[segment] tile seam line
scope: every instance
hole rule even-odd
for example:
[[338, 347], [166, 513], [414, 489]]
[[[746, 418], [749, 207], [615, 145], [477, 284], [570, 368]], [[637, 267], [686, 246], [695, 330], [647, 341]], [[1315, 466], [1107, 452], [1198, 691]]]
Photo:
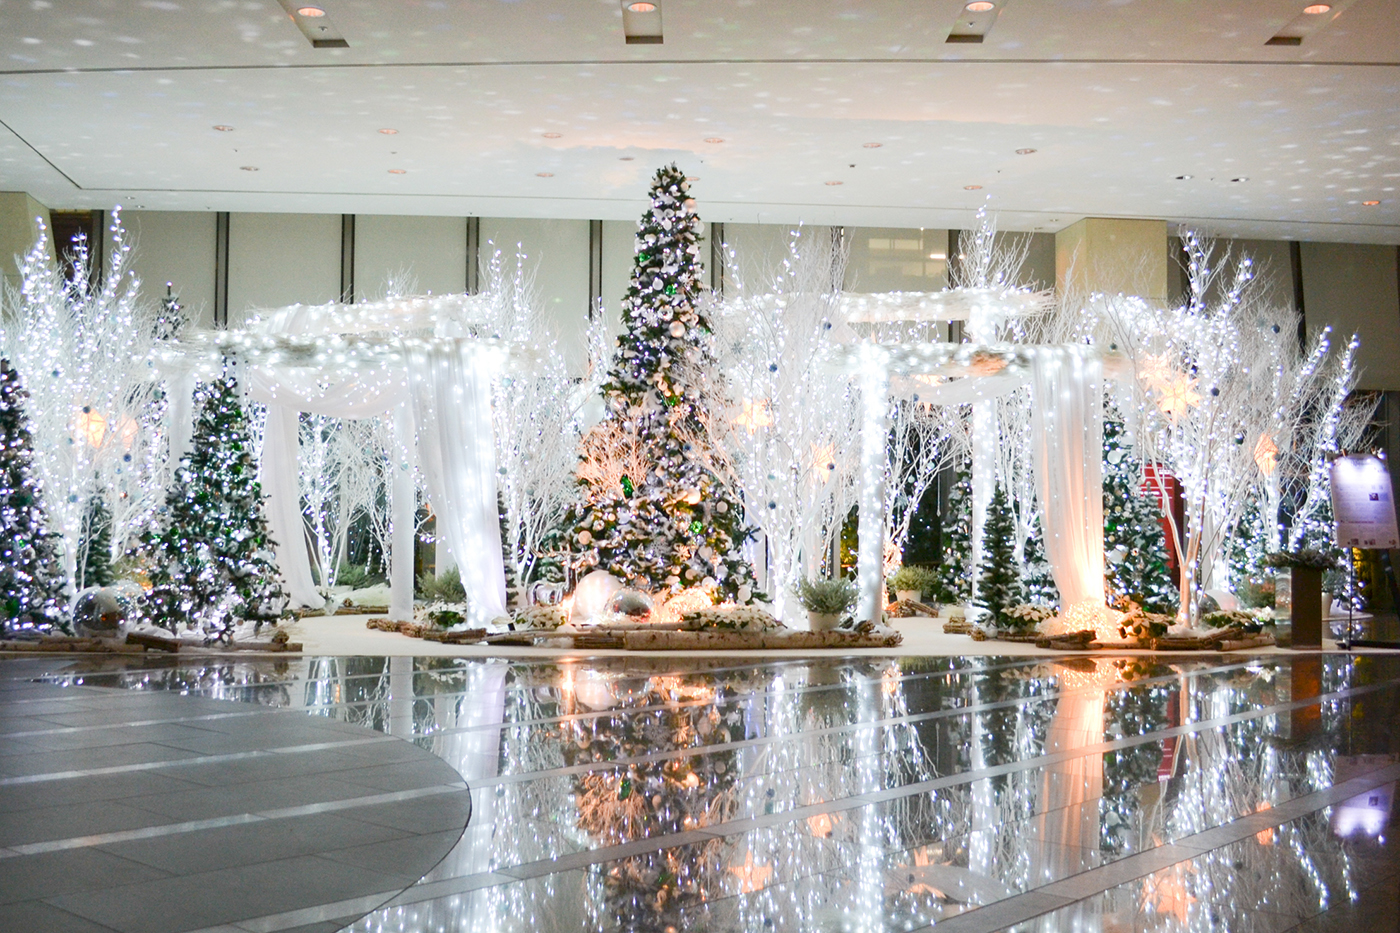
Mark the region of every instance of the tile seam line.
[[378, 734], [372, 737], [348, 740], [344, 742], [329, 742], [271, 748], [163, 761], [111, 766], [102, 768], [0, 778], [0, 788], [52, 781], [155, 770], [167, 768], [215, 764], [283, 755], [297, 754], [402, 740], [397, 737], [384, 734]]
[[[785, 823], [796, 822], [810, 815], [843, 811], [871, 804], [960, 785], [1020, 771], [1157, 740], [1161, 737], [1178, 736], [1200, 731], [1207, 731], [1227, 725], [1306, 706], [1332, 699], [1360, 695], [1400, 685], [1380, 684], [1355, 688], [1213, 720], [1203, 720], [1129, 740], [1118, 740], [1071, 752], [1063, 752], [993, 767], [976, 774], [964, 773], [889, 789], [877, 790], [771, 814], [732, 821], [701, 829], [684, 831], [725, 837]], [[673, 833], [651, 838], [656, 844], [640, 851], [656, 851], [686, 843], [672, 841], [685, 833]], [[492, 868], [487, 871], [504, 874], [532, 866], [553, 863], [556, 859], [546, 859], [514, 866]], [[586, 863], [595, 864], [626, 856], [605, 854]], [[608, 853], [619, 845], [586, 851], [591, 854]], [[414, 899], [398, 901], [398, 905], [421, 902]]]
[[359, 797], [216, 817], [208, 819], [158, 825], [149, 827], [10, 846], [0, 852], [0, 865], [6, 858], [93, 847], [143, 839], [163, 837], [205, 830], [367, 807], [471, 790], [466, 782], [462, 781], [409, 790], [389, 792]]
[[[1014, 661], [978, 669], [971, 666], [944, 671], [932, 671], [906, 674], [897, 679], [901, 682], [911, 682], [917, 680], [935, 678], [948, 678], [968, 674], [978, 674], [1012, 669], [1043, 660], [1027, 658], [1023, 661]], [[268, 711], [283, 713], [292, 712], [315, 715], [319, 710], [334, 709], [354, 709], [372, 704], [375, 699], [350, 702], [299, 707], [286, 706], [278, 707], [264, 707]], [[238, 688], [248, 690], [279, 686], [292, 687], [312, 682], [309, 678], [305, 680], [276, 681], [265, 684], [249, 685]], [[804, 688], [804, 692], [845, 689], [851, 684], [834, 684], [808, 688]], [[765, 668], [783, 668], [802, 665], [804, 661], [795, 661], [759, 666]], [[547, 717], [543, 719], [522, 721], [518, 725], [558, 721], [559, 717]], [[861, 684], [874, 684], [880, 678], [862, 677], [853, 682]], [[671, 705], [656, 705], [634, 709], [638, 712], [654, 709], [669, 709]], [[90, 688], [96, 690], [113, 690], [136, 693], [125, 688], [100, 686]], [[67, 689], [67, 685], [41, 679], [30, 682], [43, 683]], [[345, 679], [381, 678], [383, 674], [364, 674]], [[718, 673], [753, 669], [750, 667], [721, 668]], [[216, 699], [202, 694], [172, 694], [168, 695], [193, 696], [204, 699]], [[774, 691], [766, 690], [761, 692], [739, 696], [768, 696]], [[433, 696], [465, 696], [467, 691], [457, 694], [436, 694]], [[231, 700], [217, 699], [216, 702], [253, 702], [245, 700]], [[613, 711], [602, 711], [593, 715], [607, 715]], [[415, 671], [414, 675], [437, 672]], [[453, 668], [449, 673], [470, 668]], [[706, 671], [699, 673], [711, 674], [717, 671]], [[519, 688], [516, 692], [524, 692], [527, 688]], [[24, 702], [39, 702], [39, 700], [29, 700]], [[671, 671], [672, 675], [683, 672]], [[490, 728], [488, 726], [468, 728]], [[702, 705], [704, 701], [694, 701]], [[421, 700], [425, 697], [414, 697]], [[89, 686], [85, 684], [76, 686]]]
[[[551, 725], [568, 722], [584, 722], [601, 717], [618, 715], [619, 710], [604, 710], [582, 714], [574, 714], [508, 723], [485, 724], [461, 727], [420, 734], [416, 738], [430, 738], [468, 734], [472, 732], [509, 728], [520, 728], [538, 725]], [[654, 711], [692, 708], [710, 705], [713, 701], [691, 701], [685, 703], [652, 705], [627, 709], [628, 714], [640, 714]], [[1248, 667], [1250, 662], [1238, 662], [1231, 664], [1223, 664], [1190, 672], [1186, 675], [1192, 677], [1204, 674], [1215, 674]], [[1124, 689], [1141, 685], [1170, 682], [1178, 679], [1180, 675], [1172, 674], [1114, 685], [1113, 689]], [[814, 694], [833, 689], [841, 689], [841, 685], [827, 685], [797, 692], [804, 694]], [[743, 694], [739, 697], [769, 697], [775, 695], [774, 690], [760, 693]], [[1024, 665], [1015, 664], [987, 669], [988, 672], [1005, 670]], [[1060, 691], [1046, 696], [1070, 695], [1076, 691]], [[948, 710], [953, 712], [970, 709], [969, 707], [953, 707]], [[1031, 700], [1037, 698], [1027, 697], [1022, 700]], [[917, 716], [928, 714], [910, 714]]]
[[[1276, 816], [1273, 809], [1247, 815], [1119, 860], [1047, 884], [992, 903], [1002, 910], [1031, 895], [1042, 894], [1065, 899], [1071, 904], [1081, 902], [1118, 886], [1167, 869], [1244, 840], [1264, 829], [1275, 829], [1400, 778], [1400, 762], [1285, 802]], [[1134, 868], [1133, 862], [1148, 862], [1150, 854], [1170, 847], [1191, 851], [1181, 858], [1167, 864], [1145, 869], [1127, 878], [1119, 878], [1078, 897], [1068, 897], [1051, 890], [1061, 885], [1093, 879], [1095, 875], [1109, 875], [1112, 869]], [[937, 929], [958, 933], [990, 933], [1032, 920], [1066, 906], [1027, 910], [1011, 919], [978, 924], [975, 920], [977, 911], [988, 904], [915, 930], [922, 931]], [[1203, 847], [1191, 845], [1191, 840], [1222, 829], [1234, 829], [1229, 840]]]
[[[552, 777], [612, 770], [634, 764], [641, 764], [777, 744], [786, 741], [846, 733], [850, 734], [896, 728], [940, 719], [953, 718], [1071, 697], [1102, 688], [1082, 687], [1038, 696], [996, 701], [978, 705], [951, 708], [876, 720], [869, 720], [818, 729], [759, 736], [732, 742], [652, 753], [639, 756], [570, 766], [542, 771], [519, 772], [507, 775], [497, 775], [493, 780], [481, 782], [480, 787], [503, 786]], [[1131, 687], [1167, 683], [1177, 680], [1177, 675], [1164, 675], [1121, 685]], [[446, 730], [432, 735], [453, 735], [454, 731]], [[1200, 673], [1218, 672], [1231, 669], [1225, 667]]]

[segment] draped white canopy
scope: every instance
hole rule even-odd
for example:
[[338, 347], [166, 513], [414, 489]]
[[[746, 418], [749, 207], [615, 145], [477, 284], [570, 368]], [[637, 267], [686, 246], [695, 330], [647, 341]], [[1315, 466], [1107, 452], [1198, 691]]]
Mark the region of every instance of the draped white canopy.
[[474, 622], [483, 623], [505, 614], [505, 586], [498, 519], [490, 399], [490, 375], [510, 354], [498, 340], [469, 335], [476, 298], [461, 295], [438, 298], [415, 298], [354, 305], [291, 306], [267, 314], [240, 330], [198, 334], [167, 347], [160, 360], [172, 383], [172, 459], [177, 459], [189, 441], [190, 395], [195, 377], [233, 359], [248, 396], [268, 406], [260, 475], [279, 564], [294, 605], [319, 606], [324, 602], [314, 583], [301, 512], [298, 463], [298, 413], [304, 411], [342, 418], [391, 417], [394, 441], [388, 484], [392, 522], [390, 564], [391, 618], [412, 619], [416, 472], [422, 475], [440, 538], [459, 570]]

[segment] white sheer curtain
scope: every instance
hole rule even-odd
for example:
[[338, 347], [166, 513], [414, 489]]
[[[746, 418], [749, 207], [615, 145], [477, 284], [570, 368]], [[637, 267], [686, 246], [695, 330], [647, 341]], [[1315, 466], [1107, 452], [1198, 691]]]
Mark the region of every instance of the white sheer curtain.
[[490, 369], [497, 353], [460, 339], [413, 346], [407, 351], [414, 421], [418, 432], [420, 466], [437, 518], [438, 536], [445, 542], [467, 592], [472, 620], [479, 624], [505, 614], [505, 585], [495, 476], [496, 470], [490, 404]]
[[1037, 349], [1032, 374], [1034, 447], [1047, 557], [1065, 609], [1090, 601], [1102, 606], [1104, 569], [1102, 492], [1102, 361], [1090, 346], [1045, 346]]

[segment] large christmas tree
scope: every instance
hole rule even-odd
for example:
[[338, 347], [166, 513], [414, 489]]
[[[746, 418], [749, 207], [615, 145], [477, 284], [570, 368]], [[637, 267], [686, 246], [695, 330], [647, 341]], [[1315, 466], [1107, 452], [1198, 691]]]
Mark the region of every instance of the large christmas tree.
[[640, 222], [631, 284], [623, 304], [623, 331], [604, 392], [607, 416], [584, 441], [584, 459], [579, 472], [584, 497], [573, 513], [573, 534], [581, 567], [598, 567], [645, 591], [675, 591], [698, 584], [714, 586], [719, 597], [748, 602], [755, 588], [751, 569], [739, 550], [750, 531], [744, 525], [741, 504], [714, 474], [712, 453], [705, 440], [708, 380], [714, 369], [710, 327], [698, 304], [701, 295], [700, 222], [687, 191], [685, 175], [674, 165], [657, 171], [651, 190], [651, 206]]
[[7, 634], [23, 630], [66, 629], [65, 574], [56, 548], [57, 536], [48, 531], [39, 481], [33, 467], [33, 443], [24, 411], [26, 395], [17, 372], [0, 359], [0, 625]]
[[938, 580], [936, 591], [938, 601], [948, 605], [958, 605], [966, 602], [971, 594], [971, 516], [972, 494], [968, 466], [965, 462], [954, 475], [954, 481], [949, 490], [946, 509], [941, 519], [941, 552], [937, 569]]
[[975, 604], [988, 610], [994, 622], [1000, 627], [1017, 627], [1017, 620], [1007, 614], [1008, 610], [1024, 602], [1025, 595], [1014, 547], [1015, 519], [1004, 488], [998, 482], [988, 509], [983, 534], [983, 552]]
[[1161, 511], [1155, 499], [1142, 491], [1142, 467], [1129, 446], [1122, 421], [1109, 416], [1104, 422], [1103, 508], [1105, 522], [1104, 541], [1108, 587], [1116, 596], [1127, 597], [1148, 612], [1167, 613], [1176, 611], [1177, 591], [1166, 564], [1166, 539], [1161, 523]]
[[233, 377], [227, 374], [219, 381], [201, 386], [197, 394], [198, 414], [189, 453], [181, 459], [155, 527], [144, 539], [152, 560], [149, 616], [152, 622], [175, 632], [182, 624], [192, 625], [210, 641], [230, 641], [235, 628], [242, 622], [264, 623], [280, 617], [285, 601], [262, 508], [262, 495], [251, 450], [249, 426]]

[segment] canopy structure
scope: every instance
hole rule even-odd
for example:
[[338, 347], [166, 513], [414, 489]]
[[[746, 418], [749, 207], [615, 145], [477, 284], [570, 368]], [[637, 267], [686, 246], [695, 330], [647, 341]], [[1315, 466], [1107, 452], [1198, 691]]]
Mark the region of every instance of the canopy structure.
[[858, 619], [880, 622], [883, 602], [884, 449], [891, 376], [922, 376], [919, 400], [937, 404], [973, 404], [973, 564], [979, 566], [983, 520], [994, 486], [993, 450], [997, 441], [994, 399], [1026, 384], [1031, 388], [1033, 445], [1047, 556], [1065, 611], [1077, 605], [1103, 605], [1102, 400], [1105, 359], [1099, 351], [1083, 344], [1036, 345], [983, 343], [1008, 316], [1034, 312], [1045, 305], [1045, 296], [1023, 290], [953, 289], [939, 293], [848, 296], [842, 300], [854, 323], [965, 321], [972, 343], [858, 343], [840, 348], [825, 363], [859, 382], [863, 414], [859, 486]]
[[490, 376], [512, 356], [501, 340], [469, 334], [478, 298], [461, 295], [438, 298], [414, 298], [355, 305], [290, 306], [270, 313], [237, 330], [200, 333], [167, 346], [159, 360], [171, 381], [172, 460], [178, 460], [189, 440], [193, 382], [196, 377], [214, 378], [225, 360], [233, 360], [249, 397], [267, 405], [267, 421], [259, 471], [279, 564], [294, 604], [323, 606], [312, 575], [300, 503], [298, 413], [304, 411], [342, 418], [391, 417], [394, 441], [389, 482], [392, 545], [390, 551], [391, 618], [412, 619], [416, 472], [421, 472], [441, 540], [459, 569], [474, 623], [485, 622], [505, 614], [505, 588], [495, 480], [495, 455], [490, 406]]

